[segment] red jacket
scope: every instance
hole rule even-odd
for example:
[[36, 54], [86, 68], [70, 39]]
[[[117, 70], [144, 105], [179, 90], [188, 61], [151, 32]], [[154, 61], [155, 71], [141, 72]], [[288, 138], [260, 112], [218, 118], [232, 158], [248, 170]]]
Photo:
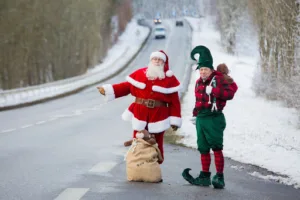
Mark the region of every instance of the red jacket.
[[133, 129], [138, 131], [143, 130], [147, 126], [150, 133], [157, 133], [162, 132], [169, 128], [171, 124], [172, 125], [181, 126], [181, 110], [179, 97], [178, 92], [180, 88], [180, 83], [174, 75], [168, 76], [161, 80], [149, 80], [146, 76], [146, 68], [142, 68], [134, 72], [125, 78], [128, 81], [117, 84], [110, 85], [108, 84], [103, 86], [106, 92], [106, 96], [108, 97], [108, 100], [112, 100], [130, 94], [135, 97], [146, 99], [150, 99], [162, 101], [168, 103], [169, 107], [161, 107], [149, 108], [143, 105], [135, 103], [132, 103], [127, 110], [126, 109], [122, 116], [123, 120], [131, 121]]
[[[234, 95], [238, 88], [235, 82], [229, 85], [227, 81], [223, 78], [223, 74], [217, 71], [214, 71], [206, 81], [204, 81], [200, 78], [196, 81], [195, 90], [195, 98], [196, 96], [195, 106], [193, 110], [193, 116], [197, 116], [198, 112], [204, 109], [211, 109], [212, 107], [213, 100], [214, 96], [216, 99], [216, 103], [218, 111], [222, 111], [226, 105], [226, 101], [229, 100], [233, 99]], [[216, 82], [216, 87], [213, 88], [210, 97], [211, 102], [209, 105], [209, 97], [206, 93], [206, 88], [211, 82], [214, 77]]]

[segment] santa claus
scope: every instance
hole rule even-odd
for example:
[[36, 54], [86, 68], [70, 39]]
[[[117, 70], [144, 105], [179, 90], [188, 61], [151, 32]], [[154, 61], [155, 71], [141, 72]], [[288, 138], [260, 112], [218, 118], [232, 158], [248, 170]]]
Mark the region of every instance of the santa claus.
[[155, 134], [155, 137], [163, 158], [164, 158], [163, 141], [164, 131], [171, 127], [175, 130], [180, 127], [182, 122], [181, 117], [181, 110], [178, 92], [180, 88], [180, 83], [169, 68], [168, 57], [164, 51], [160, 50], [161, 51], [152, 52], [150, 56], [150, 62], [148, 66], [137, 70], [125, 78], [128, 81], [116, 84], [106, 84], [98, 88], [99, 92], [106, 97], [108, 101], [130, 94], [135, 97], [135, 101], [128, 107], [122, 115], [123, 120], [131, 121], [133, 130], [133, 138], [136, 138], [136, 133], [145, 129], [149, 131], [151, 134]]

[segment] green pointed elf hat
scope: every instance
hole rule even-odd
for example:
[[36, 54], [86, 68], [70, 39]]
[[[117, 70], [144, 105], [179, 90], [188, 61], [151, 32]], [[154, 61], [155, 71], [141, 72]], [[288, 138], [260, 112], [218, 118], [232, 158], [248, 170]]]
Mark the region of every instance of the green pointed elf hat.
[[213, 70], [214, 69], [213, 64], [213, 59], [209, 49], [207, 47], [203, 46], [196, 46], [191, 52], [190, 57], [191, 55], [191, 59], [196, 60], [194, 56], [196, 55], [194, 54], [200, 54], [199, 59], [197, 63], [198, 65], [196, 69], [198, 69], [202, 67], [207, 67]]

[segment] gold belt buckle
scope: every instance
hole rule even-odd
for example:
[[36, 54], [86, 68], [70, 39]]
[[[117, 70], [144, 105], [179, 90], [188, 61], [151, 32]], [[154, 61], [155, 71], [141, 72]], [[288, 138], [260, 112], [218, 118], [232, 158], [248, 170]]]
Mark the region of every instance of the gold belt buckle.
[[147, 101], [146, 107], [150, 108], [154, 108], [155, 106], [155, 100], [149, 99]]

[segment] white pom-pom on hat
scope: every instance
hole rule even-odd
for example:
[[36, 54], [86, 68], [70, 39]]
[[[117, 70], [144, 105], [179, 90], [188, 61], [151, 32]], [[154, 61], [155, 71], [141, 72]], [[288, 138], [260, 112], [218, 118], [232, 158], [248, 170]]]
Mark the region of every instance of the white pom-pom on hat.
[[174, 75], [173, 71], [169, 70], [166, 72], [166, 76], [168, 77], [172, 77]]
[[198, 54], [197, 52], [194, 56], [194, 58], [198, 61], [200, 56], [199, 52]]
[[165, 63], [166, 61], [166, 55], [164, 53], [157, 51], [156, 52], [152, 52], [150, 56], [150, 60], [155, 57], [162, 59]]

